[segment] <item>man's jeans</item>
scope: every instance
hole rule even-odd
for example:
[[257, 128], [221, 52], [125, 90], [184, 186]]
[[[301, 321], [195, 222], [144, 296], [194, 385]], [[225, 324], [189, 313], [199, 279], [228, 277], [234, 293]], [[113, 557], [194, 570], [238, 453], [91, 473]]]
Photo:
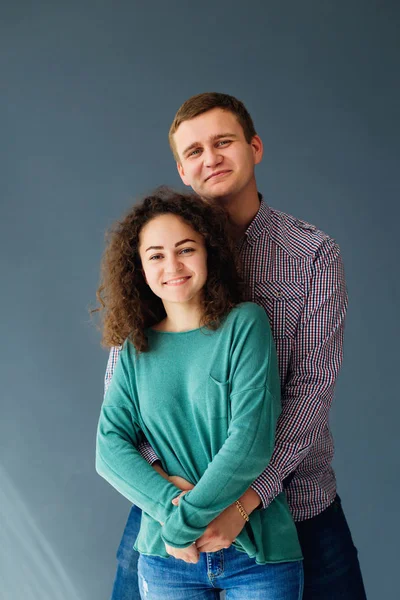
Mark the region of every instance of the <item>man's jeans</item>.
[[[342, 509], [340, 500], [337, 496], [334, 503], [322, 513], [316, 517], [296, 524], [304, 558], [304, 589], [303, 600], [365, 600], [366, 598], [356, 550]], [[138, 584], [137, 566], [138, 554], [132, 549], [138, 533], [140, 525], [141, 511], [136, 507], [132, 507], [120, 546], [117, 554], [118, 566], [111, 600], [140, 600]]]
[[304, 600], [366, 600], [366, 596], [359, 564], [357, 550], [354, 546], [349, 528], [344, 514], [339, 496], [336, 496], [335, 500], [327, 509], [317, 516], [311, 519], [296, 523], [298, 535], [304, 558]]
[[198, 564], [189, 564], [181, 560], [141, 555], [138, 562], [139, 584], [142, 600], [186, 600], [193, 597], [197, 600], [219, 600], [220, 590], [226, 590], [226, 600], [292, 600], [301, 600], [303, 587], [303, 566], [301, 561], [259, 565], [245, 553], [239, 551], [232, 546], [230, 548], [210, 553], [201, 553]]

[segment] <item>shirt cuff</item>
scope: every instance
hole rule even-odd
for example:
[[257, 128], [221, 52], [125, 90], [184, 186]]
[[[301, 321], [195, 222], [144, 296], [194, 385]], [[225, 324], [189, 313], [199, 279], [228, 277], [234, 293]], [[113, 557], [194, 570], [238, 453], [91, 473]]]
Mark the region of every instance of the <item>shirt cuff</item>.
[[159, 458], [154, 451], [150, 445], [148, 441], [142, 441], [138, 446], [138, 450], [143, 458], [151, 465], [155, 462], [159, 460]]
[[251, 487], [259, 496], [261, 500], [263, 509], [267, 508], [277, 495], [278, 496], [283, 490], [282, 481], [277, 470], [273, 466], [269, 465], [257, 479], [253, 483]]

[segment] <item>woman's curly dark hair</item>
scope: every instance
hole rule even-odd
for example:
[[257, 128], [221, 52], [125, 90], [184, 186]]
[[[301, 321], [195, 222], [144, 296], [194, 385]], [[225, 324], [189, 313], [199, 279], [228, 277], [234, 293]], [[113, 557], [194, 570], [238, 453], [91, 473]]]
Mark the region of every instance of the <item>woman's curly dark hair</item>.
[[157, 216], [170, 213], [180, 217], [204, 238], [207, 255], [208, 278], [203, 289], [203, 316], [201, 325], [210, 329], [217, 329], [225, 315], [236, 305], [243, 300], [243, 286], [239, 276], [233, 244], [230, 239], [227, 230], [227, 218], [222, 208], [208, 204], [192, 194], [185, 194], [163, 187], [156, 190], [132, 208], [122, 220], [116, 223], [107, 235], [108, 242], [102, 260], [100, 285], [96, 293], [100, 306], [92, 312], [100, 312], [102, 319], [102, 344], [108, 347], [122, 344], [129, 337], [138, 352], [149, 350], [145, 330], [161, 321], [166, 315], [162, 300], [155, 295], [145, 281], [139, 254], [139, 234], [144, 225]]

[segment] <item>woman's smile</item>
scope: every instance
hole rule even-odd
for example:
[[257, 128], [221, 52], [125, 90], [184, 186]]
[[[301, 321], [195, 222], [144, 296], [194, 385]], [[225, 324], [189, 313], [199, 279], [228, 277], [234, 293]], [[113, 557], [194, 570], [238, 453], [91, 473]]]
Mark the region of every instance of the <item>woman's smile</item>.
[[187, 282], [191, 277], [192, 276], [185, 276], [187, 277], [182, 277], [169, 280], [164, 282], [164, 285], [175, 286], [181, 285]]

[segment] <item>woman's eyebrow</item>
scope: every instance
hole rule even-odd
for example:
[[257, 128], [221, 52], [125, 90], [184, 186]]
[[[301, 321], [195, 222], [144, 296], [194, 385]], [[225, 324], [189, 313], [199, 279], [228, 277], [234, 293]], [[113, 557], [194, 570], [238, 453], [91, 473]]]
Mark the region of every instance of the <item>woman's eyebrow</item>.
[[196, 242], [197, 241], [187, 238], [181, 241], [176, 243], [175, 246], [176, 247], [177, 247], [187, 242], [198, 243]]
[[[177, 247], [187, 242], [197, 243], [196, 241], [188, 238], [187, 238], [183, 240], [176, 243], [175, 242], [175, 247]], [[153, 249], [160, 250], [164, 249], [164, 246], [150, 246], [144, 251], [146, 252]]]

